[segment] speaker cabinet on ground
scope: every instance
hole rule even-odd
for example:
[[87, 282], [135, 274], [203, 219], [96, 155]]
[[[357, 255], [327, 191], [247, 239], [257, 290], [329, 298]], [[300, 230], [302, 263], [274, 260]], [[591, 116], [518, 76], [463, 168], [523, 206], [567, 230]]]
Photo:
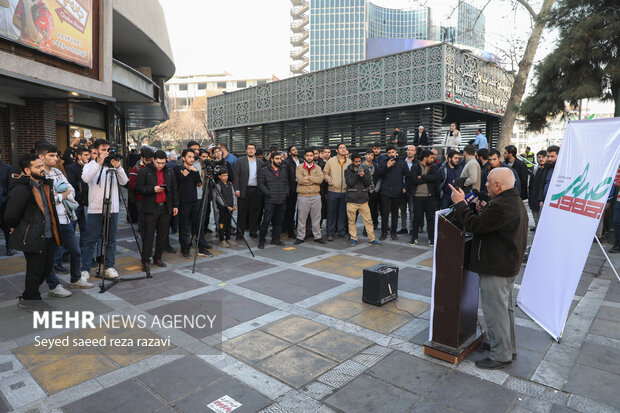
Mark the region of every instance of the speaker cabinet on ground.
[[391, 266], [386, 264], [380, 264], [375, 266], [367, 268], [363, 270], [363, 293], [362, 298], [363, 302], [374, 305], [380, 306], [397, 298], [398, 292], [398, 276], [399, 268], [395, 266]]

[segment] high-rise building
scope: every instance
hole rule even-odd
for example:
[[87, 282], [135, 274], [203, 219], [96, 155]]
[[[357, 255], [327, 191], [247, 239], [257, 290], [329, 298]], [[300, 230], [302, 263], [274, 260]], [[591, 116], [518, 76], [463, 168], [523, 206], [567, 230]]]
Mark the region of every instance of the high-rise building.
[[372, 39], [372, 44], [393, 53], [410, 49], [422, 45], [403, 42], [391, 45], [387, 42], [381, 45], [381, 39], [407, 39], [450, 43], [482, 51], [484, 49], [485, 19], [481, 10], [462, 0], [445, 0], [441, 2], [433, 2], [430, 6], [417, 0], [411, 0], [406, 7], [396, 8], [383, 6], [383, 0], [291, 0], [292, 31], [291, 74], [300, 74], [334, 67], [366, 59], [377, 55], [374, 51], [370, 53], [368, 40]]

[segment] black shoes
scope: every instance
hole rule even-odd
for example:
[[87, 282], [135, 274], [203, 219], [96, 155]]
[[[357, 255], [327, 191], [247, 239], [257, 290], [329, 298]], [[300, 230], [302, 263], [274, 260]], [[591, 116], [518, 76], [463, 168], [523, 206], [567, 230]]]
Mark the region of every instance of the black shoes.
[[483, 369], [495, 370], [497, 369], [510, 368], [512, 365], [512, 361], [508, 361], [504, 362], [493, 360], [489, 358], [484, 358], [486, 359], [479, 360], [475, 362], [476, 367]]
[[607, 252], [612, 253], [619, 253], [620, 251], [620, 245], [615, 245]]
[[182, 251], [182, 254], [184, 258], [190, 258], [190, 252], [188, 251]]
[[398, 234], [407, 234], [408, 232], [406, 228], [403, 228], [396, 233]]
[[213, 254], [206, 248], [200, 248], [198, 254], [199, 256], [212, 257], [213, 257]]
[[301, 239], [296, 238], [293, 243], [294, 245], [298, 245], [304, 242], [304, 240], [299, 240]]
[[176, 249], [174, 249], [171, 245], [167, 245], [165, 248], [165, 251], [169, 253], [176, 253]]
[[334, 239], [333, 235], [328, 235], [327, 237], [327, 241], [334, 241]]
[[258, 234], [255, 232], [250, 232], [249, 235], [252, 238], [258, 238]]
[[398, 240], [398, 236], [396, 234], [392, 234], [391, 237], [391, 239], [395, 241], [396, 240]]
[[379, 241], [383, 241], [387, 239], [387, 233], [382, 233], [379, 239], [381, 240]]
[[53, 311], [55, 308], [46, 302], [42, 300], [25, 300], [20, 297], [19, 296], [17, 306], [20, 308], [25, 309], [32, 312], [36, 311], [41, 312]]
[[[490, 343], [488, 342], [484, 342], [482, 345], [482, 350], [486, 351], [490, 351], [491, 349]], [[512, 356], [512, 361], [517, 360], [517, 353], [513, 353]]]
[[259, 249], [264, 249], [265, 247], [265, 242], [263, 241], [259, 241], [258, 248]]
[[12, 256], [16, 254], [16, 251], [12, 249], [7, 247], [6, 250], [6, 255], [8, 256]]
[[276, 245], [280, 246], [285, 244], [280, 240], [272, 240], [271, 243], [272, 245]]
[[314, 239], [314, 242], [318, 243], [323, 245], [327, 243], [326, 242], [325, 239], [321, 238], [317, 239]]

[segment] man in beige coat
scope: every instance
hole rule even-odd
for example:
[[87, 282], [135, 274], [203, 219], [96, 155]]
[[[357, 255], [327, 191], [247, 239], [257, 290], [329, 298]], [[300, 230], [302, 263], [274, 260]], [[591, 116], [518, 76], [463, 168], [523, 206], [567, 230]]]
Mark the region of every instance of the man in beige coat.
[[337, 231], [339, 238], [344, 238], [348, 235], [347, 231], [346, 202], [345, 196], [347, 188], [344, 175], [346, 168], [351, 164], [351, 160], [347, 158], [347, 149], [345, 143], [340, 143], [337, 147], [337, 156], [331, 158], [326, 164], [323, 170], [324, 178], [328, 185], [327, 202], [327, 241], [334, 241], [334, 232]]
[[314, 163], [314, 151], [311, 147], [304, 151], [304, 162], [296, 167], [297, 193], [298, 193], [297, 206], [298, 210], [297, 237], [293, 243], [297, 245], [304, 242], [306, 230], [306, 222], [309, 215], [311, 217], [312, 229], [315, 243], [326, 244], [321, 234], [321, 212], [322, 206], [320, 194], [320, 185], [323, 181], [324, 177], [323, 172], [319, 166]]
[[478, 162], [475, 157], [475, 153], [476, 151], [475, 147], [471, 145], [467, 145], [464, 149], [465, 162], [466, 162], [463, 170], [461, 173], [460, 177], [465, 178], [464, 187], [470, 187], [473, 189], [480, 190], [481, 184], [481, 168]]

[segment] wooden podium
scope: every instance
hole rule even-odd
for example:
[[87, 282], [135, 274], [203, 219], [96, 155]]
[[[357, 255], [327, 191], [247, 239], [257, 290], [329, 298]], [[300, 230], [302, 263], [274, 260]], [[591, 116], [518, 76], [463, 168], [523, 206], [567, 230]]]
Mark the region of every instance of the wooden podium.
[[437, 222], [437, 240], [435, 252], [435, 262], [434, 303], [432, 316], [432, 339], [423, 346], [423, 353], [456, 364], [464, 358], [479, 345], [483, 338], [483, 334], [477, 327], [478, 300], [479, 294], [479, 279], [478, 274], [468, 270], [468, 264], [472, 238], [444, 217], [440, 215]]

